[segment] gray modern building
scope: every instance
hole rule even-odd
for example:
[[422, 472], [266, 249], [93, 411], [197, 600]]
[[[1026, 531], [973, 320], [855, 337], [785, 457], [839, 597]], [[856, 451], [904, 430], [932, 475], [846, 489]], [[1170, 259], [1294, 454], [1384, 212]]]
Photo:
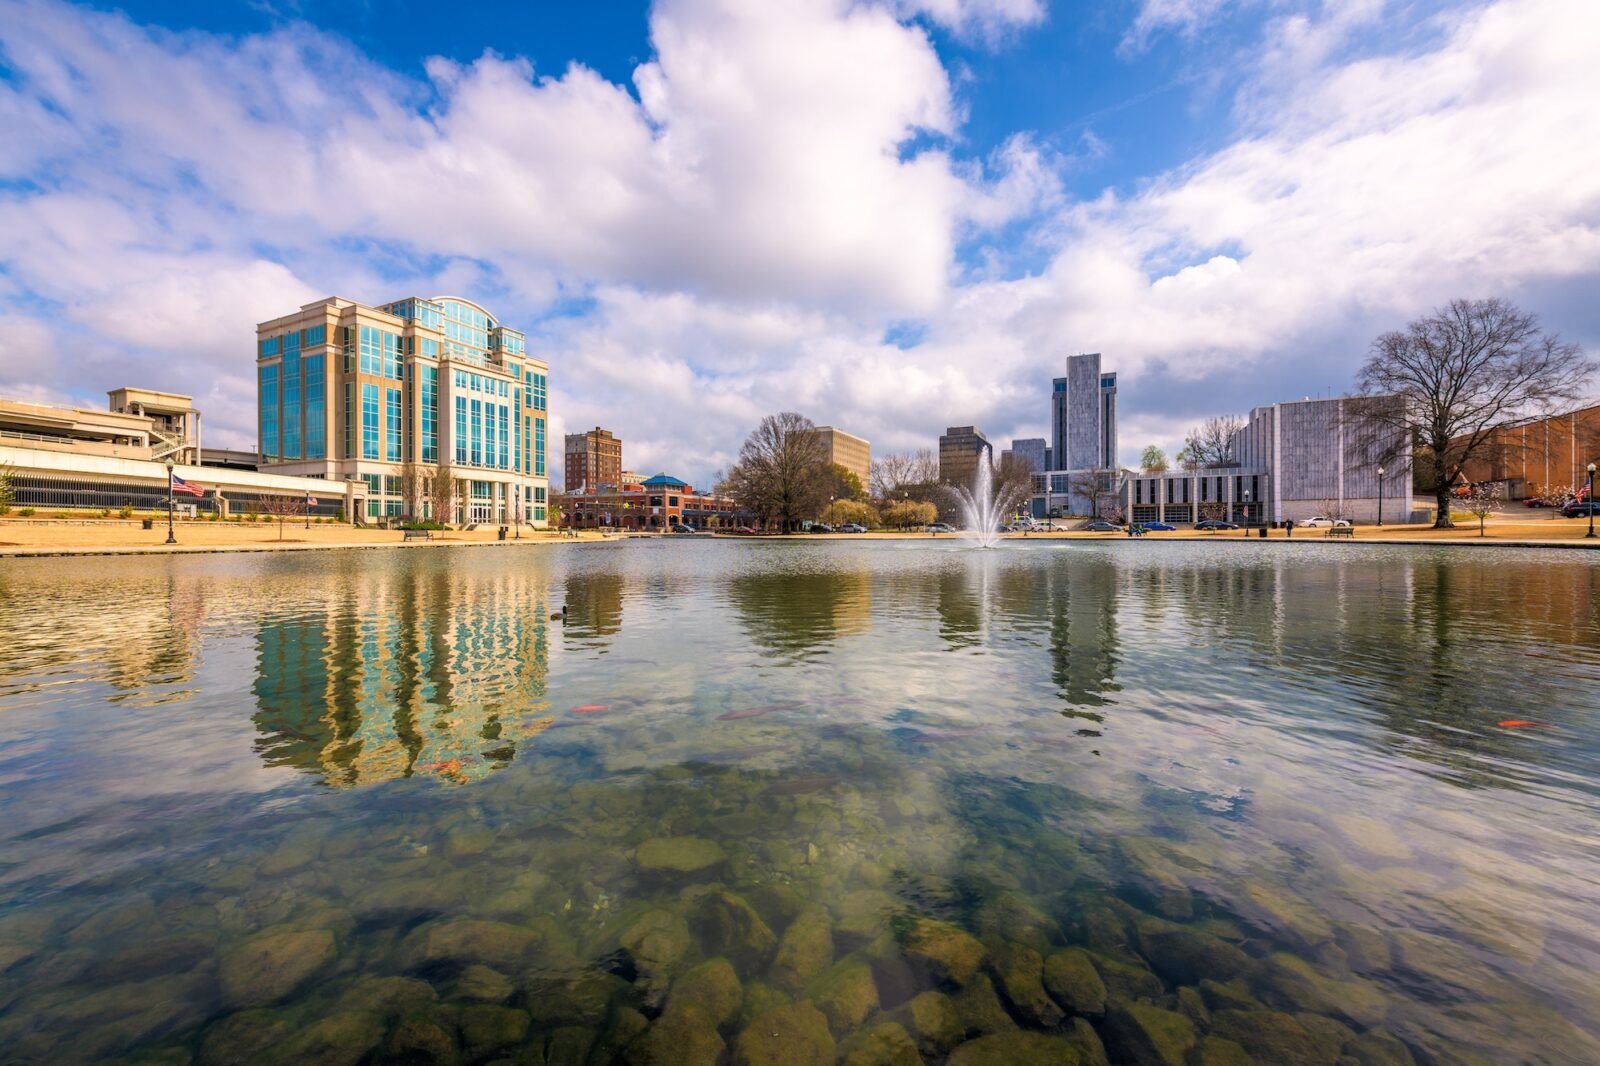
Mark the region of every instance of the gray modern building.
[[1037, 474], [1048, 470], [1048, 457], [1050, 450], [1045, 439], [1041, 438], [1013, 439], [1010, 447], [1002, 456], [1009, 454], [1025, 464], [1027, 469]]
[[1052, 414], [1051, 469], [1069, 471], [1116, 468], [1117, 459], [1117, 431], [1116, 414], [1117, 374], [1102, 371], [1102, 357], [1098, 352], [1067, 357], [1065, 376], [1053, 379]]
[[[1378, 520], [1400, 523], [1412, 520], [1410, 441], [1404, 432], [1358, 417], [1350, 399], [1336, 398], [1281, 403], [1255, 408], [1232, 441], [1231, 464], [1156, 474], [1129, 474], [1121, 487], [1120, 504], [1131, 521], [1193, 522], [1210, 517], [1236, 521], [1277, 523], [1320, 516], [1366, 522]], [[1401, 403], [1399, 396], [1386, 402]]]
[[966, 486], [971, 485], [979, 463], [993, 461], [992, 446], [980, 429], [971, 425], [948, 427], [946, 433], [939, 437], [939, 478], [942, 483]]

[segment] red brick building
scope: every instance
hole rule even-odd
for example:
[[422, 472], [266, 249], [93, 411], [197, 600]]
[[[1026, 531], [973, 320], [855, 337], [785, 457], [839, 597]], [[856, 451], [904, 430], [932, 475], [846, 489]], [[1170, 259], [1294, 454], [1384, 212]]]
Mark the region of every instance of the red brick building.
[[729, 529], [750, 523], [750, 516], [739, 511], [730, 498], [696, 491], [686, 482], [663, 473], [639, 483], [625, 483], [615, 490], [566, 494], [557, 498], [561, 511], [561, 524], [564, 528], [640, 530], [668, 530], [681, 524], [704, 530]]
[[1505, 482], [1509, 498], [1553, 494], [1563, 489], [1575, 490], [1585, 482], [1588, 462], [1600, 462], [1600, 404], [1544, 418], [1534, 419], [1508, 427], [1498, 432], [1465, 467], [1463, 477], [1471, 483]]

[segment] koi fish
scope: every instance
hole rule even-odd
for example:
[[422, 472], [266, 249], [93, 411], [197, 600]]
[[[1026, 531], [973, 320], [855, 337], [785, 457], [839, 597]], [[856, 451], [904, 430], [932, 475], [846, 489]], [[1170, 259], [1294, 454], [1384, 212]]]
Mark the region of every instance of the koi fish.
[[423, 764], [417, 768], [427, 772], [436, 772], [444, 774], [458, 774], [462, 768], [462, 764], [460, 758], [453, 758], [447, 761]]
[[1497, 723], [1498, 726], [1504, 728], [1549, 728], [1549, 724], [1535, 721], [1518, 719], [1507, 719]]
[[576, 714], [589, 714], [609, 710], [609, 705], [595, 704], [587, 704], [571, 708], [570, 712]]

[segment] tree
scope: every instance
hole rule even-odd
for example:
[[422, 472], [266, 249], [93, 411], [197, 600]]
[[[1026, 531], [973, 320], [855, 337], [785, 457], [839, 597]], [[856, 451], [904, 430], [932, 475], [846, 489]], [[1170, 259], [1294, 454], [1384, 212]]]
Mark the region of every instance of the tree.
[[1144, 449], [1141, 461], [1142, 468], [1145, 472], [1154, 474], [1165, 473], [1168, 469], [1168, 461], [1164, 451], [1154, 444], [1150, 444]]
[[888, 504], [882, 511], [884, 524], [900, 529], [926, 525], [935, 521], [938, 515], [937, 507], [930, 502], [902, 499]]
[[8, 514], [14, 501], [14, 477], [15, 469], [11, 464], [0, 463], [0, 514]]
[[1435, 528], [1450, 528], [1451, 489], [1468, 461], [1478, 456], [1501, 429], [1524, 413], [1575, 400], [1597, 366], [1578, 347], [1540, 329], [1536, 317], [1499, 298], [1475, 301], [1457, 300], [1377, 339], [1357, 378], [1361, 396], [1351, 403], [1351, 415], [1366, 425], [1390, 431], [1413, 444], [1412, 464], [1419, 478], [1433, 487], [1437, 505]]
[[1176, 453], [1175, 460], [1180, 469], [1191, 472], [1197, 470], [1199, 465], [1192, 455], [1189, 449], [1186, 447]]
[[1198, 509], [1200, 521], [1219, 522], [1225, 521], [1227, 517], [1227, 505], [1221, 501], [1213, 500], [1199, 502]]
[[836, 499], [863, 501], [867, 499], [867, 492], [858, 475], [837, 463], [829, 463], [825, 471], [826, 490], [825, 494]]
[[287, 519], [301, 517], [306, 506], [305, 496], [294, 497], [270, 495], [262, 497], [259, 502], [260, 512], [266, 514], [270, 519], [275, 519], [278, 527], [278, 540], [282, 541], [284, 525]]
[[1480, 521], [1480, 537], [1486, 536], [1485, 521], [1488, 515], [1495, 512], [1499, 507], [1503, 497], [1503, 486], [1499, 481], [1474, 486], [1470, 489], [1463, 502], [1464, 508]]
[[398, 480], [405, 513], [408, 518], [417, 519], [422, 518], [422, 503], [427, 491], [430, 474], [429, 469], [413, 459], [402, 463], [399, 468]]
[[871, 464], [869, 480], [872, 495], [880, 500], [905, 495], [918, 495], [918, 489], [938, 482], [938, 457], [931, 449], [923, 448], [914, 453], [887, 453]]
[[993, 488], [997, 498], [1006, 501], [1008, 505], [1019, 505], [1033, 496], [1033, 485], [1034, 473], [1025, 460], [1013, 454], [1005, 454], [994, 468], [993, 475]]
[[848, 523], [855, 523], [869, 528], [877, 526], [880, 520], [878, 512], [868, 502], [846, 499], [839, 499], [830, 504], [822, 513], [822, 521], [835, 526]]
[[456, 499], [457, 489], [456, 478], [452, 467], [442, 463], [431, 471], [431, 476], [428, 481], [427, 492], [430, 501], [433, 521], [446, 525], [451, 523], [453, 507]]
[[1117, 494], [1117, 471], [1109, 468], [1098, 468], [1074, 475], [1070, 483], [1070, 494], [1087, 498], [1091, 505], [1091, 517], [1098, 517], [1101, 501], [1115, 498]]
[[1185, 441], [1186, 463], [1192, 463], [1194, 468], [1227, 466], [1235, 461], [1234, 438], [1244, 426], [1244, 419], [1234, 415], [1223, 415], [1209, 418], [1192, 428]]
[[790, 411], [764, 417], [744, 443], [739, 459], [727, 476], [731, 495], [740, 506], [753, 512], [765, 523], [777, 525], [783, 532], [798, 529], [801, 522], [815, 516], [825, 506], [827, 495], [827, 450], [810, 419]]

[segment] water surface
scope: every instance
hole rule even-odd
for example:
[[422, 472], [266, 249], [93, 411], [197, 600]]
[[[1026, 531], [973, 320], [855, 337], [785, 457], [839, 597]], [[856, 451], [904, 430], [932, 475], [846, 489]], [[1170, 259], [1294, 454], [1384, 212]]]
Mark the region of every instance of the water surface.
[[666, 1061], [762, 1055], [761, 1033], [780, 1032], [786, 1053], [859, 1061], [1098, 1060], [1172, 1054], [1194, 1061], [1600, 1062], [1600, 775], [1600, 569], [1587, 553], [1224, 544], [1012, 544], [987, 553], [914, 542], [627, 542], [621, 544], [0, 562], [0, 1047], [5, 1061]]

